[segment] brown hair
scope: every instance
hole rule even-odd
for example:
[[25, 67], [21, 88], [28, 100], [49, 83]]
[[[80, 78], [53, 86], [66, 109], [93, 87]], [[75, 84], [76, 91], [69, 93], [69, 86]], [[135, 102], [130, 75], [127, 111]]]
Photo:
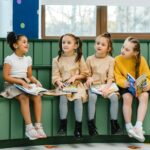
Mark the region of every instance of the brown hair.
[[[110, 33], [106, 32], [107, 33], [104, 33], [96, 37], [96, 39], [102, 37], [106, 38], [108, 42], [108, 47], [110, 48], [109, 55], [112, 55], [113, 47], [113, 46]], [[96, 41], [96, 40], [95, 39], [95, 41]]]
[[132, 37], [128, 37], [126, 40], [132, 43], [134, 43], [134, 47], [133, 50], [134, 52], [138, 52], [137, 56], [136, 57], [136, 62], [135, 69], [136, 73], [135, 71], [135, 77], [138, 78], [139, 74], [139, 68], [141, 60], [140, 54], [141, 55], [140, 43], [138, 39]]
[[74, 38], [75, 42], [78, 46], [76, 50], [77, 55], [75, 61], [76, 62], [80, 61], [82, 56], [82, 43], [79, 37], [76, 36], [70, 33], [66, 33], [68, 34], [65, 34], [60, 37], [59, 44], [59, 49], [58, 53], [59, 57], [58, 55], [58, 62], [60, 58], [61, 57], [63, 52], [62, 45], [62, 40], [64, 36], [69, 36]]

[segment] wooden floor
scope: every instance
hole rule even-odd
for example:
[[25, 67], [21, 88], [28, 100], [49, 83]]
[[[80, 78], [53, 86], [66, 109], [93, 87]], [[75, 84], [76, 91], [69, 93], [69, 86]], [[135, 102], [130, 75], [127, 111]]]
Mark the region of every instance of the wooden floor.
[[6, 150], [46, 150], [50, 149], [55, 150], [74, 150], [76, 149], [81, 150], [79, 149], [84, 150], [130, 150], [134, 149], [143, 150], [150, 150], [150, 143], [89, 143], [85, 144], [68, 144], [54, 145], [50, 145], [34, 146], [21, 147], [7, 148], [3, 149]]

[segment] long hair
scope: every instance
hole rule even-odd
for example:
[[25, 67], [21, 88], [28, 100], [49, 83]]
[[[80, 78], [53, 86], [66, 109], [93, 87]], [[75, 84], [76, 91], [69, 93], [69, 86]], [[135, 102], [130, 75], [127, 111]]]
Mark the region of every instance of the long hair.
[[139, 68], [141, 60], [141, 56], [140, 58], [141, 54], [140, 43], [138, 39], [132, 37], [128, 37], [126, 40], [132, 43], [134, 43], [134, 47], [133, 50], [134, 52], [138, 52], [136, 58], [135, 72], [135, 77], [138, 78], [139, 74]]
[[81, 60], [82, 54], [82, 42], [80, 38], [70, 33], [66, 33], [68, 34], [65, 34], [60, 37], [59, 44], [58, 58], [58, 62], [63, 53], [62, 44], [62, 40], [64, 36], [69, 36], [73, 38], [74, 38], [76, 45], [77, 43], [77, 47], [76, 51], [77, 55], [75, 59], [75, 62], [77, 62]]
[[14, 44], [17, 43], [20, 38], [21, 37], [26, 35], [18, 34], [18, 35], [14, 33], [16, 32], [9, 32], [7, 35], [7, 42], [12, 50], [15, 51], [15, 49]]
[[99, 38], [103, 37], [107, 39], [108, 43], [108, 44], [109, 50], [110, 48], [109, 55], [111, 55], [112, 57], [113, 47], [112, 41], [110, 33], [106, 32], [107, 33], [104, 33], [96, 37], [96, 39]]

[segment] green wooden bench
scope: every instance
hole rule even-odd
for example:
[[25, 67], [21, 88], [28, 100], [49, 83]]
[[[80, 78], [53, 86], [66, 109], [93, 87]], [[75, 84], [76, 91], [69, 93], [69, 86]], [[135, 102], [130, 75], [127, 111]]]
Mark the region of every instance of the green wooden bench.
[[[96, 137], [91, 137], [88, 135], [87, 124], [87, 102], [84, 106], [83, 119], [83, 137], [79, 140], [73, 137], [74, 127], [74, 121], [75, 123], [74, 114], [73, 103], [69, 102], [68, 124], [67, 131], [67, 137], [61, 137], [57, 135], [57, 131], [59, 126], [59, 110], [58, 106], [59, 102], [59, 97], [47, 96], [43, 96], [42, 101], [42, 109], [43, 107], [42, 116], [42, 120], [45, 131], [49, 137], [46, 139], [39, 139], [34, 141], [30, 141], [25, 137], [24, 132], [24, 122], [20, 112], [20, 108], [18, 102], [15, 100], [8, 100], [0, 97], [0, 148], [5, 147], [17, 146], [43, 144], [78, 143], [83, 142], [81, 143], [94, 142], [137, 142], [136, 140], [129, 138], [126, 134], [125, 128], [124, 127], [124, 123], [122, 111], [122, 100], [119, 101], [119, 122], [123, 130], [123, 135], [110, 135], [110, 125], [109, 121], [110, 117], [109, 112], [109, 101], [104, 99], [99, 96], [97, 103], [96, 115], [95, 118], [97, 129], [100, 135]], [[52, 88], [51, 81], [51, 74], [52, 58], [57, 57], [58, 47], [58, 40], [30, 40], [30, 50], [28, 55], [32, 56], [33, 60], [33, 72], [34, 76], [40, 80], [44, 87], [49, 89]], [[12, 53], [5, 40], [6, 39], [0, 39], [0, 92], [3, 88], [2, 69], [4, 58], [8, 55]], [[90, 55], [94, 54], [94, 40], [84, 40], [83, 43], [83, 54], [85, 58]], [[146, 132], [146, 142], [150, 141], [150, 106], [148, 106], [148, 111], [144, 123], [144, 128]], [[141, 41], [142, 53], [150, 65], [149, 41]], [[113, 56], [119, 55], [123, 40], [113, 40], [114, 45], [114, 49]], [[132, 118], [135, 123], [136, 117], [137, 100], [133, 104], [133, 108], [134, 112]], [[32, 113], [34, 111], [31, 109]], [[32, 109], [32, 103], [31, 106]]]

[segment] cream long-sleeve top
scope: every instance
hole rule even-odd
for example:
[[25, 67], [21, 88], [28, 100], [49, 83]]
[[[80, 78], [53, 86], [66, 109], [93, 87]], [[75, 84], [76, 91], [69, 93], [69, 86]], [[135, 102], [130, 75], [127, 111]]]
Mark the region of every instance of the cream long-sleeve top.
[[89, 56], [86, 61], [87, 66], [89, 70], [89, 77], [92, 77], [93, 81], [93, 84], [104, 84], [108, 82], [109, 80], [114, 81], [114, 58], [113, 58], [110, 56], [109, 55], [104, 58], [100, 58], [94, 55], [90, 56]]
[[[88, 69], [87, 67], [84, 59], [83, 56], [82, 56], [80, 61], [76, 62], [75, 63], [76, 54], [77, 53], [73, 54], [75, 55], [69, 56], [62, 55], [58, 61], [58, 55], [57, 57], [53, 59], [52, 68], [52, 82], [54, 86], [57, 81], [61, 81], [64, 82], [72, 77], [72, 76], [77, 75], [83, 75], [85, 78], [86, 79], [88, 75]], [[83, 84], [82, 85], [82, 81], [77, 81], [79, 82], [78, 87], [78, 92], [73, 94], [71, 95], [73, 96], [67, 96], [68, 100], [72, 101], [73, 100], [78, 99], [82, 99], [84, 103], [87, 99], [87, 97], [86, 90]]]

